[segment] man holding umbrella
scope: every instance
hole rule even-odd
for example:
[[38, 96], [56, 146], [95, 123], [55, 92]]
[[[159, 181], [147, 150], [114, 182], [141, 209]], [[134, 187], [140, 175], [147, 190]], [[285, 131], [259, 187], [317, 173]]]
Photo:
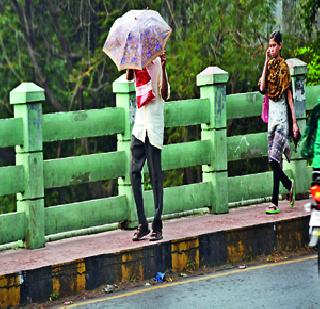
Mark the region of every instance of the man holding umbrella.
[[[166, 70], [166, 55], [164, 52], [161, 56], [150, 62], [144, 70], [127, 70], [127, 79], [135, 79], [138, 109], [136, 109], [135, 120], [132, 132], [131, 153], [131, 166], [130, 173], [133, 192], [136, 205], [139, 224], [138, 228], [133, 237], [134, 241], [139, 240], [149, 234], [149, 230], [144, 208], [141, 187], [141, 171], [146, 159], [147, 160], [153, 191], [155, 209], [155, 213], [152, 225], [152, 232], [150, 240], [159, 240], [163, 238], [162, 233], [163, 224], [161, 218], [163, 207], [163, 175], [161, 165], [161, 149], [163, 148], [164, 128], [164, 100], [167, 100], [169, 96], [169, 87]], [[147, 83], [139, 85], [139, 82], [143, 81], [144, 74], [147, 75]], [[141, 88], [142, 92], [139, 92]]]
[[162, 233], [163, 226], [161, 217], [163, 210], [163, 175], [161, 165], [161, 151], [163, 147], [164, 131], [164, 102], [169, 96], [169, 86], [167, 78], [165, 46], [172, 30], [163, 19], [159, 13], [151, 10], [131, 10], [115, 21], [109, 32], [103, 50], [116, 64], [119, 70], [127, 69], [126, 76], [128, 80], [134, 79], [136, 88], [136, 100], [137, 106], [132, 134], [131, 149], [131, 166], [130, 173], [133, 192], [136, 205], [139, 225], [133, 236], [134, 241], [139, 240], [150, 233], [143, 202], [141, 183], [141, 171], [147, 159], [153, 191], [155, 210], [150, 240], [159, 240], [163, 238]]

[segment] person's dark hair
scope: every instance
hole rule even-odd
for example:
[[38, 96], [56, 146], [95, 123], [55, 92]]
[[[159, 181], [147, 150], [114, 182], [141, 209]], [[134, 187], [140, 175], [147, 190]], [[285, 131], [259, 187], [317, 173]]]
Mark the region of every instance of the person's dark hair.
[[278, 31], [274, 31], [270, 36], [269, 39], [274, 39], [277, 44], [281, 44], [282, 42], [282, 37], [280, 31], [276, 30]]

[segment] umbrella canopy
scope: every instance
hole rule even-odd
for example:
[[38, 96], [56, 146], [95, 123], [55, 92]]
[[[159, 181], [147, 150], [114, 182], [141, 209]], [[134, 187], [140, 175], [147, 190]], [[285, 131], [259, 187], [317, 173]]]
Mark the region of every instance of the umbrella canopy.
[[147, 64], [161, 54], [164, 50], [167, 41], [170, 35], [172, 30], [157, 11], [150, 10], [131, 10], [123, 15], [122, 17], [118, 18], [110, 29], [107, 39], [102, 50], [115, 62], [119, 71], [125, 69], [136, 69], [140, 70], [146, 67]]

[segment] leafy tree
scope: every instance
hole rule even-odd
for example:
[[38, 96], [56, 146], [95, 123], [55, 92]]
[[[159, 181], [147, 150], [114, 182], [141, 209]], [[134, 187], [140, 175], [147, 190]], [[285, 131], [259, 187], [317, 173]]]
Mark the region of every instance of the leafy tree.
[[170, 23], [173, 27], [173, 37], [170, 43], [168, 54], [168, 64], [171, 75], [175, 76], [173, 88], [175, 96], [179, 98], [192, 97], [196, 93], [195, 76], [208, 66], [217, 66], [229, 72], [230, 76], [229, 84], [230, 92], [249, 91], [255, 88], [260, 70], [256, 68], [262, 60], [266, 43], [267, 34], [274, 20], [273, 14], [275, 1], [251, 1], [247, 0], [219, 1], [190, 1], [179, 2], [166, 0], [170, 12], [175, 12], [170, 15]]
[[307, 39], [304, 43], [304, 46], [300, 47], [296, 49], [296, 56], [300, 58], [308, 63], [307, 84], [311, 85], [315, 85], [319, 84], [320, 78], [320, 17], [320, 13], [317, 21], [317, 13], [320, 8], [320, 2], [315, 0], [300, 0], [300, 9], [303, 13], [303, 19], [306, 30], [306, 35]]
[[312, 45], [310, 46], [305, 46], [297, 49], [296, 52], [296, 56], [303, 60], [307, 62], [308, 71], [307, 74], [307, 84], [310, 85], [318, 85], [320, 80], [320, 54], [319, 49], [316, 49], [316, 51]]

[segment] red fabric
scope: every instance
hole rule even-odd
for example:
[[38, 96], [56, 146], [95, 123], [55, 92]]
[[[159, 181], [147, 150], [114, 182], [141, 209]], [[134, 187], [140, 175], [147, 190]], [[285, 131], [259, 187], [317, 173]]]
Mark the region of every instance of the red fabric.
[[136, 100], [138, 108], [140, 108], [145, 105], [146, 105], [152, 101], [155, 97], [155, 96], [152, 90], [151, 78], [146, 68], [142, 70], [134, 70], [135, 76], [136, 96]]

